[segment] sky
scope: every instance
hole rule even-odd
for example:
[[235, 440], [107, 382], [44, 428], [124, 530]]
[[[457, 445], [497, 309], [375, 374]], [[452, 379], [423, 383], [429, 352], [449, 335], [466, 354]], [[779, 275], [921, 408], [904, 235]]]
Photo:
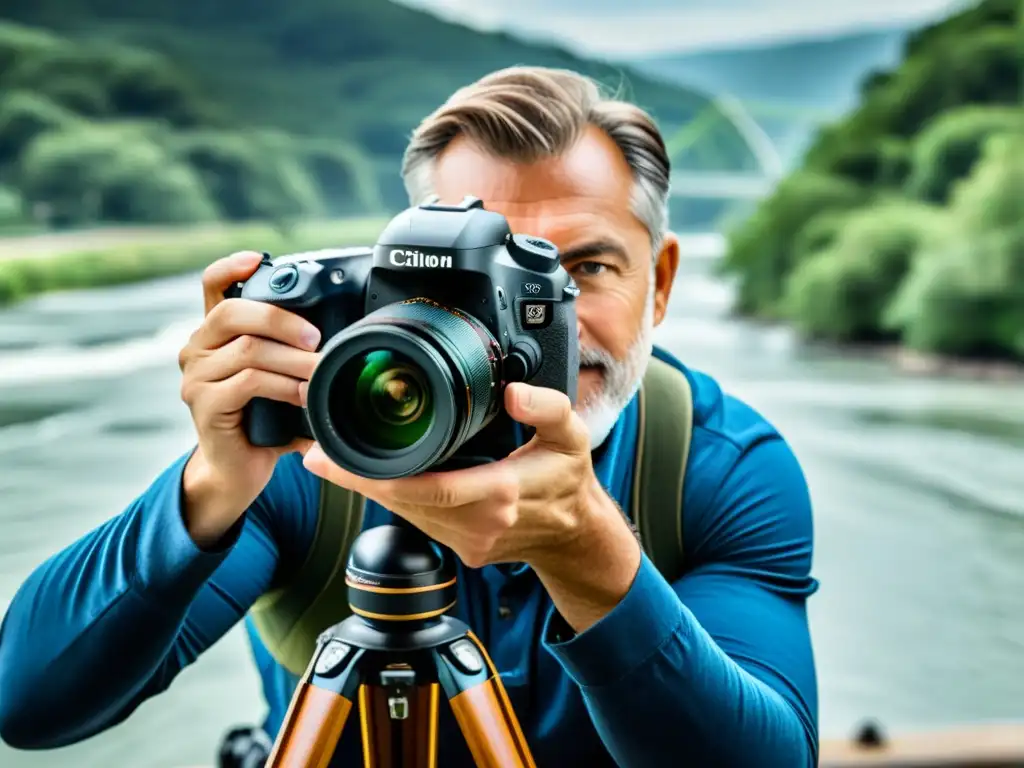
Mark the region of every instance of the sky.
[[399, 0], [405, 4], [430, 10], [441, 16], [483, 29], [505, 28], [512, 32], [554, 40], [579, 52], [620, 58], [657, 53], [727, 47], [760, 41], [800, 38], [821, 34], [922, 23], [945, 16], [952, 8], [964, 4], [964, 0]]

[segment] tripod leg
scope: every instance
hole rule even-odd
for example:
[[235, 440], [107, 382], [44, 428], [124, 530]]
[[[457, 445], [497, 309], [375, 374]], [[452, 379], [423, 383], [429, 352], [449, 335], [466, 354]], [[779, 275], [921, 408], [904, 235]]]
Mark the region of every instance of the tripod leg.
[[410, 673], [404, 680], [401, 672], [412, 673], [409, 669], [401, 670], [402, 664], [381, 671], [382, 685], [363, 684], [359, 691], [360, 720], [362, 729], [364, 768], [436, 768], [437, 744], [437, 724], [439, 689], [438, 683], [417, 683]]
[[266, 763], [266, 768], [327, 768], [352, 708], [354, 696], [360, 684], [358, 664], [364, 653], [335, 639], [328, 639], [318, 649], [295, 691], [272, 751]]
[[481, 642], [468, 630], [463, 636], [437, 647], [434, 652], [439, 679], [449, 701], [458, 724], [478, 768], [536, 768], [529, 748], [499, 675]]

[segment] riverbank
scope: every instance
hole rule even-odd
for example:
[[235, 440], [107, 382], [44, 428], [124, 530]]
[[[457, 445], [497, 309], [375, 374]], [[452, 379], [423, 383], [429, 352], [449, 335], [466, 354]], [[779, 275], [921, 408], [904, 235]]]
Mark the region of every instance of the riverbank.
[[[829, 353], [840, 353], [844, 356], [869, 361], [882, 361], [901, 373], [914, 376], [983, 381], [1008, 382], [1024, 381], [1024, 362], [1010, 359], [975, 359], [915, 350], [896, 343], [847, 343], [801, 339], [800, 344], [809, 351], [817, 350]], [[768, 329], [792, 329], [789, 324], [742, 315], [735, 315], [736, 319], [753, 326]]]
[[283, 231], [268, 224], [252, 223], [233, 225], [222, 224], [191, 228], [113, 228], [0, 238], [0, 307], [43, 293], [62, 290], [95, 288], [168, 277], [201, 269], [219, 257], [241, 250], [255, 250], [278, 254], [336, 246], [342, 247], [373, 243], [386, 223], [386, 218], [372, 217], [301, 223]]
[[809, 347], [817, 346], [841, 352], [845, 355], [866, 360], [880, 360], [886, 362], [901, 373], [914, 376], [1001, 382], [1024, 381], [1024, 362], [998, 359], [974, 359], [923, 352], [894, 344], [884, 345], [845, 344], [815, 345], [808, 343]]
[[882, 356], [892, 361], [904, 373], [927, 376], [940, 376], [950, 378], [964, 378], [1003, 381], [1017, 381], [1024, 380], [1024, 363], [1004, 360], [973, 360], [925, 353], [900, 347], [894, 347], [878, 350]]
[[[217, 258], [241, 250], [254, 249], [277, 255], [289, 252], [373, 243], [388, 220], [385, 216], [301, 223], [285, 233], [265, 223], [231, 225], [221, 224], [192, 227], [114, 227], [80, 231], [38, 233], [0, 237], [0, 307], [46, 292], [73, 289], [84, 289], [139, 282], [199, 270]], [[920, 352], [897, 345], [836, 344], [804, 342], [810, 348], [816, 347], [862, 358], [886, 361], [902, 373], [919, 376], [1002, 381], [1024, 381], [1024, 363], [1010, 360], [974, 360]], [[725, 249], [724, 239], [716, 233], [690, 234], [683, 236], [685, 255], [700, 260], [718, 260]], [[768, 328], [779, 324], [744, 316], [743, 321]]]

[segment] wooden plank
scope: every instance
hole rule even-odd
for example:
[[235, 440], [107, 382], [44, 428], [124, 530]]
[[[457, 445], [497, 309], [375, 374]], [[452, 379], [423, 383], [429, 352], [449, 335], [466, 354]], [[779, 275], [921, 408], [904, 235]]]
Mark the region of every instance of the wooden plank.
[[1006, 723], [947, 729], [928, 732], [902, 733], [876, 746], [861, 746], [852, 741], [825, 741], [822, 745], [819, 763], [820, 768], [994, 768], [1024, 768], [1024, 723]]
[[[1005, 723], [935, 731], [902, 733], [878, 746], [861, 746], [850, 740], [827, 740], [822, 743], [818, 768], [1024, 768], [1024, 723]], [[211, 768], [211, 766], [191, 766], [187, 768]]]

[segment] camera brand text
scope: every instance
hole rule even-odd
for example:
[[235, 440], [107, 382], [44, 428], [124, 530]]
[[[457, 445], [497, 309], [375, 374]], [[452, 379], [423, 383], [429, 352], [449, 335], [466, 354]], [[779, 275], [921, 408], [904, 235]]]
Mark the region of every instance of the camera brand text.
[[441, 255], [424, 253], [416, 250], [393, 249], [390, 253], [390, 261], [393, 265], [401, 267], [442, 268], [452, 268], [452, 257], [448, 255]]

